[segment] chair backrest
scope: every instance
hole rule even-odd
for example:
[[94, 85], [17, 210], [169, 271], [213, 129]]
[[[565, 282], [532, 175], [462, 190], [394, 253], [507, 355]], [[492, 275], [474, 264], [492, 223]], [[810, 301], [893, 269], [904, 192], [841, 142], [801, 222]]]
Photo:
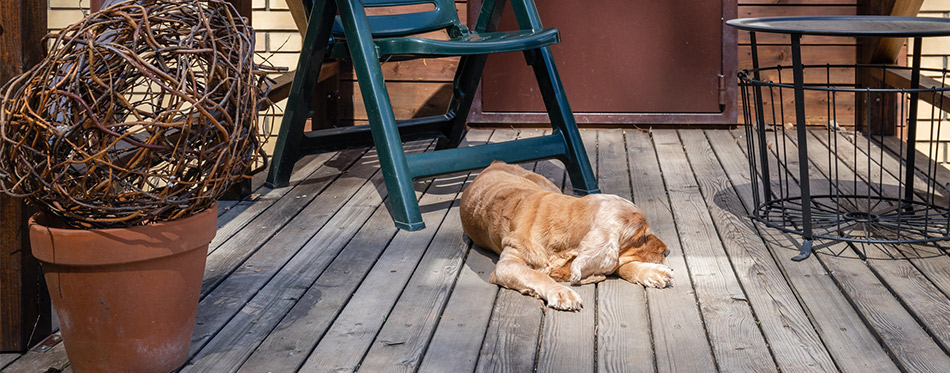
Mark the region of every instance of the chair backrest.
[[362, 5], [367, 11], [367, 17], [372, 34], [377, 37], [404, 36], [453, 27], [461, 25], [455, 6], [454, 0], [361, 0]]

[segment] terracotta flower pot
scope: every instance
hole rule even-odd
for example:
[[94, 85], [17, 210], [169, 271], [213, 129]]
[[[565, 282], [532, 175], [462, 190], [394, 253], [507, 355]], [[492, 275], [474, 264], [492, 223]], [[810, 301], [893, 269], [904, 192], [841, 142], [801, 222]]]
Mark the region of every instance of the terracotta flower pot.
[[64, 228], [60, 223], [45, 215], [35, 215], [30, 221], [30, 236], [33, 254], [41, 261], [54, 308], [57, 314], [69, 361], [75, 372], [168, 372], [186, 363], [198, 303], [208, 245], [216, 233], [216, 205], [199, 214], [179, 220], [129, 228], [87, 230]]

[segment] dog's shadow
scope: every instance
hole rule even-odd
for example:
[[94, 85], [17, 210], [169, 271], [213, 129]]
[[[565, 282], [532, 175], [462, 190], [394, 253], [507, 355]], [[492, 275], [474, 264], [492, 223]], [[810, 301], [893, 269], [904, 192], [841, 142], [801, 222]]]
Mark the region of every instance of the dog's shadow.
[[490, 284], [490, 277], [499, 259], [499, 255], [493, 251], [473, 243], [470, 238], [466, 235], [462, 239], [471, 245], [471, 249], [463, 266], [475, 274], [483, 283]]

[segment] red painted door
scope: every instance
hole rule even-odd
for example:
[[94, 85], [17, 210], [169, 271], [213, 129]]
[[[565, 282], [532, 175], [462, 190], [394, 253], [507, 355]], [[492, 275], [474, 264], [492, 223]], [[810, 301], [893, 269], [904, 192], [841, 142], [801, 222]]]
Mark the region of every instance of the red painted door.
[[[551, 47], [572, 108], [578, 115], [578, 122], [597, 122], [600, 117], [607, 123], [669, 122], [662, 119], [664, 114], [675, 115], [668, 121], [693, 122], [729, 122], [726, 105], [730, 99], [734, 107], [734, 90], [727, 92], [727, 86], [734, 83], [735, 47], [725, 48], [723, 20], [730, 8], [721, 1], [600, 0], [596, 1], [568, 0], [537, 0], [537, 4], [544, 26], [558, 28], [561, 32], [562, 42]], [[521, 53], [491, 55], [484, 75], [478, 114], [493, 114], [496, 122], [520, 121], [516, 113], [541, 113], [544, 108], [534, 76]], [[517, 29], [517, 25], [509, 5], [502, 19], [501, 30]], [[735, 3], [731, 2], [731, 12], [735, 13]], [[675, 114], [693, 114], [676, 118]], [[499, 120], [508, 114], [509, 120]]]

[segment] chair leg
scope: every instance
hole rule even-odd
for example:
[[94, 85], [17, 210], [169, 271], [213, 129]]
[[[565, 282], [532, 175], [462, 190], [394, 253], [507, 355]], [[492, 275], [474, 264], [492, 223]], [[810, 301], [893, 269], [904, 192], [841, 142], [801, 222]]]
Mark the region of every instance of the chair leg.
[[422, 219], [412, 182], [411, 176], [389, 97], [365, 14], [363, 9], [353, 9], [353, 2], [340, 0], [338, 4], [347, 42], [370, 123], [372, 136], [376, 146], [391, 206], [391, 213], [396, 227], [411, 231], [423, 229], [425, 225]]
[[332, 26], [333, 19], [336, 13], [336, 3], [332, 0], [318, 0], [314, 2], [310, 18], [310, 23], [298, 61], [298, 68], [295, 74], [276, 144], [266, 182], [267, 186], [274, 188], [287, 186], [295, 163], [300, 157], [300, 146], [304, 131], [307, 117], [309, 117], [315, 83], [326, 54], [326, 48]]
[[[450, 121], [443, 126], [442, 131], [446, 138], [439, 138], [436, 149], [454, 148], [458, 146], [465, 134], [468, 115], [487, 59], [487, 55], [475, 55], [471, 56], [463, 56], [460, 61], [453, 84], [453, 97], [448, 114]], [[476, 32], [492, 32], [496, 30], [507, 0], [484, 0], [475, 27]]]
[[475, 93], [487, 59], [487, 55], [474, 55], [472, 56], [463, 56], [460, 61], [453, 84], [453, 98], [449, 107], [448, 115], [451, 119], [441, 127], [445, 137], [439, 139], [436, 150], [458, 147], [465, 134], [468, 115], [471, 108]]
[[564, 138], [567, 150], [565, 164], [573, 186], [574, 193], [581, 194], [601, 193], [598, 186], [572, 112], [566, 97], [549, 46], [525, 52], [529, 64], [532, 65], [554, 130], [562, 134]]

